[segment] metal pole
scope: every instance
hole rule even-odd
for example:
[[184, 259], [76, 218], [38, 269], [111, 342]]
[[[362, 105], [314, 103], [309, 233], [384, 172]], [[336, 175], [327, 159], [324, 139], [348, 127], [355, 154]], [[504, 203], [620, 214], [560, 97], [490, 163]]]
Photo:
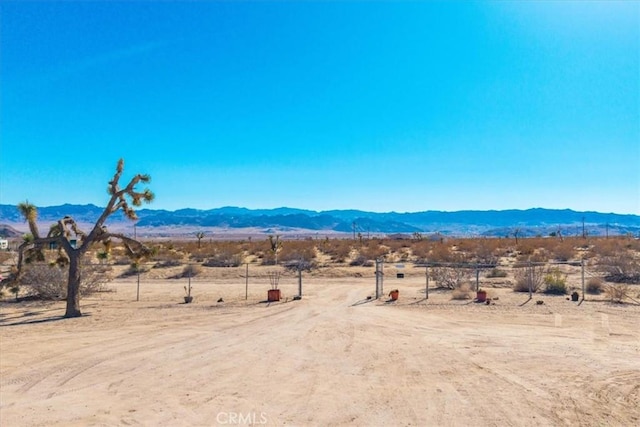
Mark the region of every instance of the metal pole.
[[581, 271], [582, 291], [582, 300], [586, 299], [585, 298], [585, 263], [583, 258], [581, 261]]
[[298, 267], [298, 296], [302, 296], [302, 269], [300, 265]]
[[139, 268], [138, 266], [137, 273], [137, 292], [136, 299], [137, 303], [139, 301], [140, 289], [140, 273]]
[[479, 268], [476, 264], [476, 272], [475, 270], [476, 276], [476, 292], [480, 291], [479, 290]]
[[377, 258], [375, 264], [376, 271], [375, 269], [376, 283], [376, 292], [375, 290], [376, 299], [378, 299], [380, 295], [378, 294], [380, 294], [379, 289], [380, 291], [380, 283], [379, 285], [380, 279], [379, 262], [380, 262]]
[[245, 283], [245, 300], [249, 299], [248, 298], [248, 291], [249, 273], [249, 265], [250, 264], [246, 263]]
[[425, 291], [426, 299], [430, 298], [429, 297], [429, 274], [428, 267], [425, 267], [426, 283]]
[[383, 268], [383, 260], [380, 260], [380, 292], [382, 296], [384, 294], [383, 285], [383, 275], [384, 277]]
[[533, 276], [532, 265], [531, 261], [529, 261], [528, 266], [528, 271], [529, 299], [532, 299], [532, 285]]

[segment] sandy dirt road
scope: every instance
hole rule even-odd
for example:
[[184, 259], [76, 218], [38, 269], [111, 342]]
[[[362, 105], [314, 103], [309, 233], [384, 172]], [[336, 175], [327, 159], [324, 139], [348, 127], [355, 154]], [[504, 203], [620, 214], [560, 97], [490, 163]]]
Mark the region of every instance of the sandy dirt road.
[[[224, 293], [224, 287], [200, 293], [194, 304], [179, 304], [171, 298], [178, 285], [160, 283], [145, 293], [145, 301], [133, 303], [131, 282], [114, 283], [119, 292], [84, 301], [83, 318], [58, 320], [63, 305], [3, 304], [0, 326], [0, 425], [5, 426], [166, 425], [249, 425], [336, 426], [340, 425], [427, 426], [640, 425], [640, 308], [591, 302], [578, 306], [560, 297], [547, 299], [545, 306], [521, 305], [522, 297], [508, 290], [494, 290], [500, 299], [492, 306], [450, 300], [448, 295], [434, 292], [428, 302], [421, 299], [419, 285], [403, 287], [398, 303], [365, 299], [372, 293], [369, 280], [308, 280], [303, 300], [267, 304], [260, 301], [261, 290], [246, 302], [235, 294], [216, 304], [216, 295]], [[291, 284], [284, 294], [296, 293]]]

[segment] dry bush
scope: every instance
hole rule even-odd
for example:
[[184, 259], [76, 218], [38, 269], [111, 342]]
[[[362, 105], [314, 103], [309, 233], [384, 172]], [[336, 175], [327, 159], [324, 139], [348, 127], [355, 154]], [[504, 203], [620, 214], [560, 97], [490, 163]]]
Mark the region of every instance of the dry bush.
[[612, 284], [607, 285], [606, 289], [606, 293], [610, 301], [614, 303], [623, 303], [625, 299], [630, 296], [630, 287], [628, 284], [620, 283]]
[[2, 264], [14, 258], [14, 253], [7, 251], [0, 251], [0, 264]]
[[370, 267], [374, 265], [374, 262], [364, 255], [360, 254], [359, 254], [354, 257], [354, 259], [348, 264], [351, 266], [357, 266]]
[[287, 240], [279, 252], [278, 259], [284, 262], [301, 261], [299, 260], [310, 262], [316, 258], [316, 253], [315, 244], [313, 241], [303, 240]]
[[464, 282], [455, 287], [452, 293], [452, 299], [457, 300], [464, 300], [471, 299], [473, 296], [472, 287], [468, 282]]
[[181, 278], [194, 277], [198, 275], [202, 272], [202, 268], [200, 265], [196, 264], [187, 264], [183, 269], [181, 273], [178, 278]]
[[463, 283], [469, 280], [472, 271], [466, 268], [442, 267], [432, 267], [430, 273], [429, 272], [430, 277], [434, 279], [438, 287], [452, 289], [459, 287]]
[[[407, 239], [401, 238], [403, 239], [388, 239], [385, 241], [385, 245], [388, 249], [388, 253], [400, 253], [404, 249], [410, 248], [412, 244], [411, 238], [405, 238]], [[372, 240], [368, 240], [368, 242]]]
[[628, 250], [624, 250], [616, 256], [602, 257], [598, 262], [598, 270], [605, 274], [605, 280], [617, 283], [640, 283], [640, 259]]
[[144, 264], [140, 262], [134, 261], [132, 262], [129, 258], [129, 268], [121, 273], [120, 277], [127, 277], [135, 275], [142, 274], [149, 271], [150, 267], [148, 264]]
[[342, 239], [331, 239], [326, 238], [320, 245], [319, 250], [329, 256], [333, 262], [339, 263], [343, 263], [348, 259], [351, 252], [353, 246], [353, 242], [348, 240]]
[[[68, 269], [62, 268], [55, 264], [33, 263], [28, 266], [20, 279], [20, 285], [28, 296], [46, 300], [56, 300], [65, 299], [67, 294]], [[105, 290], [105, 285], [112, 279], [109, 266], [90, 264], [81, 266], [82, 281], [79, 288], [80, 296], [83, 297]]]
[[611, 257], [617, 254], [625, 252], [627, 241], [627, 239], [620, 237], [611, 237], [609, 238], [598, 238], [593, 240], [593, 245], [591, 250], [596, 256], [601, 257]]
[[575, 251], [574, 243], [568, 239], [563, 241], [558, 242], [551, 248], [550, 252], [554, 259], [558, 261], [567, 261], [573, 259]]
[[158, 268], [172, 267], [180, 265], [183, 261], [183, 254], [176, 251], [176, 250], [167, 248], [166, 246], [160, 245], [155, 248], [155, 252], [151, 259], [151, 260], [156, 262], [155, 267]]
[[508, 272], [504, 270], [497, 268], [492, 268], [486, 276], [488, 278], [503, 278], [508, 276]]
[[430, 251], [431, 251], [432, 242], [425, 240], [418, 240], [420, 241], [415, 241], [412, 245], [411, 249], [413, 257], [415, 258], [416, 262], [426, 262]]
[[244, 260], [242, 254], [236, 254], [225, 251], [218, 251], [212, 255], [204, 261], [203, 266], [208, 267], [237, 267], [243, 264]]
[[365, 245], [363, 245], [358, 252], [369, 259], [373, 260], [385, 257], [386, 255], [390, 253], [389, 247], [383, 244], [382, 240], [378, 239], [372, 239], [367, 241]]
[[537, 292], [543, 283], [544, 279], [545, 269], [544, 265], [516, 265], [514, 272], [515, 283], [514, 284], [514, 291], [519, 292], [527, 292], [531, 289], [532, 292]]
[[449, 246], [445, 243], [437, 243], [431, 247], [431, 251], [429, 254], [429, 261], [434, 262], [452, 262], [455, 260], [455, 256]]
[[479, 240], [478, 244], [475, 250], [474, 261], [484, 264], [497, 265], [499, 260], [497, 254], [499, 250], [500, 243], [498, 239], [490, 239], [484, 238]]
[[601, 278], [597, 277], [592, 277], [587, 281], [586, 286], [586, 293], [594, 295], [598, 295], [601, 294], [604, 288], [603, 280]]
[[517, 246], [517, 250], [521, 257], [527, 258], [531, 256], [535, 253], [538, 248], [543, 247], [539, 239], [535, 238], [521, 238]]

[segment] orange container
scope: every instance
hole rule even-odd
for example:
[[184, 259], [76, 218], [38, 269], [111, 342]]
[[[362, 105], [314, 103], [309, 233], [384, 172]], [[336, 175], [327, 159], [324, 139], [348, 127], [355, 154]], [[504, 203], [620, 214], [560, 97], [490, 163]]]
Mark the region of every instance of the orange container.
[[281, 296], [280, 289], [271, 289], [269, 290], [268, 291], [268, 302], [270, 302], [279, 301]]
[[390, 296], [393, 301], [395, 301], [397, 300], [399, 296], [399, 291], [397, 290], [395, 290], [390, 292]]
[[487, 292], [485, 291], [477, 291], [477, 302], [485, 302], [487, 298]]

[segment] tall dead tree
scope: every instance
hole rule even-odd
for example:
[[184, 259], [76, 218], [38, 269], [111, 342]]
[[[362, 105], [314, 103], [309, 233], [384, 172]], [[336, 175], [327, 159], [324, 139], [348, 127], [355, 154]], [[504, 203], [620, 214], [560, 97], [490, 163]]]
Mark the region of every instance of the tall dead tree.
[[122, 234], [109, 232], [104, 224], [110, 216], [121, 210], [129, 220], [138, 220], [137, 215], [133, 207], [140, 207], [143, 202], [148, 203], [154, 200], [154, 195], [148, 188], [138, 192], [135, 187], [140, 183], [150, 183], [150, 176], [145, 174], [135, 175], [125, 187], [121, 188], [119, 183], [124, 167], [124, 162], [121, 158], [117, 164], [116, 173], [108, 184], [107, 190], [110, 196], [109, 202], [89, 233], [83, 232], [77, 225], [73, 218], [67, 215], [51, 227], [46, 237], [40, 237], [36, 221], [37, 213], [36, 207], [28, 202], [19, 204], [18, 208], [29, 224], [31, 235], [19, 248], [17, 268], [10, 280], [19, 283], [25, 264], [31, 261], [42, 259], [42, 247], [53, 244], [58, 248], [59, 254], [57, 262], [68, 266], [68, 274], [66, 308], [65, 317], [69, 318], [81, 316], [80, 305], [81, 263], [82, 259], [92, 244], [102, 242], [108, 252], [113, 238], [119, 240], [123, 243], [128, 256], [134, 259], [140, 259], [150, 253], [150, 249], [136, 239], [132, 239]]

